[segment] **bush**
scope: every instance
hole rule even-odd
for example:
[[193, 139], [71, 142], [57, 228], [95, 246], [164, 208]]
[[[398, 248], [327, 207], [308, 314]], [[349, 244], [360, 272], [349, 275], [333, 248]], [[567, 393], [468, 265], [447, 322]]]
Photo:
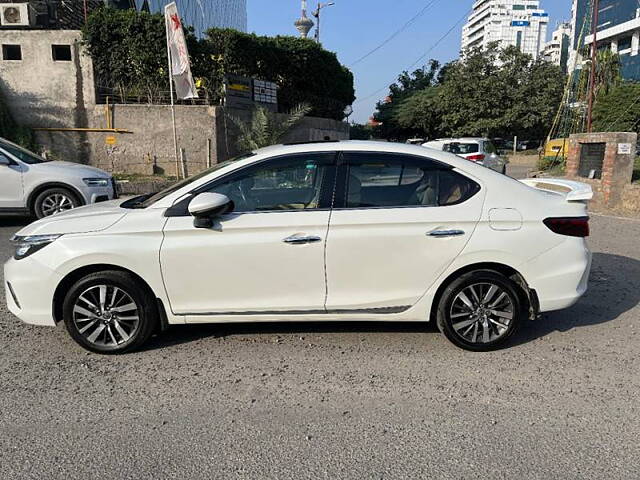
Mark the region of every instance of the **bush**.
[[543, 171], [564, 171], [566, 166], [566, 159], [561, 156], [544, 156], [539, 159], [537, 163], [538, 170]]
[[[303, 103], [311, 105], [310, 115], [343, 120], [345, 107], [355, 100], [352, 73], [339, 63], [335, 54], [325, 50], [313, 40], [284, 36], [270, 37], [248, 34], [229, 29], [209, 29], [206, 38], [197, 39], [190, 28], [185, 31], [192, 65], [192, 73], [202, 93], [210, 104], [218, 104], [223, 94], [223, 78], [225, 74], [236, 74], [277, 82], [280, 112], [286, 112]], [[93, 11], [83, 31], [84, 42], [93, 61], [98, 85], [126, 94], [122, 96], [141, 95], [151, 103], [166, 99], [168, 89], [164, 17], [160, 14], [104, 8]]]

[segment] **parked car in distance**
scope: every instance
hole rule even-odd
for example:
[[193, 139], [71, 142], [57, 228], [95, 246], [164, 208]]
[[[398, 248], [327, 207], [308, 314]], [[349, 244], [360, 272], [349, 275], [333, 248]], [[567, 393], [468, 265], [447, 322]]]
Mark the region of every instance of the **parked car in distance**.
[[42, 218], [80, 206], [115, 199], [117, 195], [115, 182], [110, 174], [97, 168], [76, 163], [60, 161], [50, 161], [0, 137], [0, 213], [20, 213], [29, 214]]
[[[591, 186], [564, 180], [543, 179], [545, 184], [523, 183], [447, 152], [399, 143], [338, 141], [268, 147], [199, 173], [159, 193], [82, 207], [31, 223], [14, 235], [15, 254], [4, 266], [8, 309], [27, 323], [52, 326], [63, 321], [74, 340], [89, 350], [105, 353], [125, 352], [141, 346], [152, 333], [172, 324], [284, 321], [389, 321], [434, 322], [451, 341], [462, 348], [480, 351], [496, 348], [505, 342], [525, 320], [544, 312], [570, 307], [586, 291], [591, 259], [587, 245], [588, 221], [585, 201], [592, 197]], [[563, 187], [564, 193], [544, 190]]]
[[455, 154], [468, 160], [484, 166], [501, 173], [506, 174], [506, 170], [507, 160], [499, 156], [496, 149], [491, 140], [484, 138], [472, 138], [455, 138], [439, 139], [424, 143], [422, 147], [432, 148]]

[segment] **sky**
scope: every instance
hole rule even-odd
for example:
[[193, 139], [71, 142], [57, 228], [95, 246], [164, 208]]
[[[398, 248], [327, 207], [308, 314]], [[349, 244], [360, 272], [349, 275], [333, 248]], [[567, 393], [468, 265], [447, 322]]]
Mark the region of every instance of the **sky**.
[[[466, 19], [465, 15], [471, 8], [474, 0], [335, 0], [335, 5], [322, 10], [321, 40], [325, 48], [337, 53], [339, 60], [354, 73], [357, 100], [353, 104], [354, 112], [350, 119], [364, 124], [374, 111], [377, 100], [386, 97], [387, 86], [395, 80], [399, 73], [423, 57], [412, 70], [418, 67], [431, 57], [443, 63], [457, 58], [460, 47], [461, 29]], [[299, 35], [292, 24], [300, 15], [300, 0], [248, 0], [248, 31], [263, 35]], [[550, 14], [549, 35], [559, 21], [570, 20], [571, 0], [541, 0], [541, 6]], [[369, 57], [354, 65], [355, 61], [375, 48], [427, 6], [426, 10], [405, 30]], [[438, 40], [455, 25], [455, 29], [437, 45]], [[315, 9], [318, 0], [310, 0], [309, 10]]]

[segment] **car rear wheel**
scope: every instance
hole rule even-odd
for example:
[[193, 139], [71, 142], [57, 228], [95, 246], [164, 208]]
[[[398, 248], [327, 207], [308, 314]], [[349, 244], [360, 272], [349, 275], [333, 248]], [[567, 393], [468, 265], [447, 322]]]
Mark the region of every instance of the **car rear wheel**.
[[76, 195], [66, 188], [52, 188], [42, 191], [36, 198], [34, 204], [34, 212], [38, 219], [78, 207], [80, 203]]
[[131, 275], [120, 271], [105, 271], [87, 275], [72, 286], [64, 299], [63, 314], [65, 325], [72, 338], [85, 349], [99, 353], [111, 354], [128, 352], [140, 347], [152, 334], [158, 322], [158, 315], [154, 296]]
[[474, 351], [488, 351], [500, 347], [517, 330], [524, 316], [519, 288], [516, 283], [498, 272], [482, 270], [464, 274], [449, 285], [443, 293], [438, 306], [438, 325], [448, 339], [461, 348]]

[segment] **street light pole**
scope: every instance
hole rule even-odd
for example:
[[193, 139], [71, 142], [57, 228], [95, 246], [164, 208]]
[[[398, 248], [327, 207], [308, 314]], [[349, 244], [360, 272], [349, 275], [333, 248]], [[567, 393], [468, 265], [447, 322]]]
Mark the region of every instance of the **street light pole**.
[[317, 27], [316, 25], [315, 39], [317, 43], [320, 43], [320, 17], [321, 9], [325, 8], [326, 7], [335, 5], [335, 3], [333, 2], [321, 3], [319, 2], [316, 9], [313, 13], [313, 16], [316, 17], [317, 21], [316, 20]]
[[589, 80], [588, 108], [587, 113], [587, 133], [592, 133], [593, 111], [594, 102], [597, 60], [597, 29], [599, 18], [599, 0], [593, 0], [592, 25], [592, 43], [591, 60]]

